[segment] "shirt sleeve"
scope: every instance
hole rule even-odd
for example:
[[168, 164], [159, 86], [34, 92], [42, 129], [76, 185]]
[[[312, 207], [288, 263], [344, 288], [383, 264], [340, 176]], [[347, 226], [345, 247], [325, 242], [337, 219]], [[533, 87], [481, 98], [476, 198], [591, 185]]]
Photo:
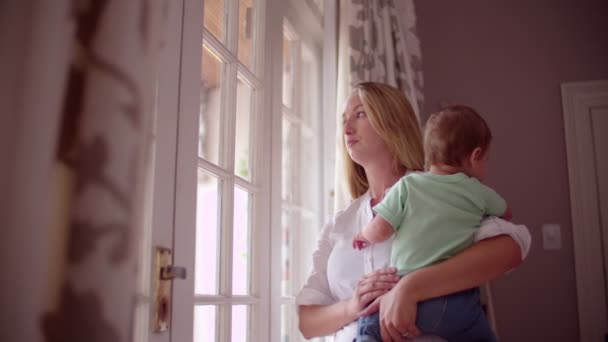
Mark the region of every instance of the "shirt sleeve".
[[485, 204], [485, 210], [487, 215], [494, 216], [502, 216], [507, 209], [507, 204], [505, 200], [495, 191], [489, 187], [481, 183], [480, 182], [481, 195], [483, 200]]
[[497, 217], [489, 217], [482, 220], [481, 225], [475, 236], [475, 242], [501, 235], [508, 235], [518, 244], [521, 250], [522, 260], [524, 260], [527, 256], [531, 246], [531, 237], [528, 228], [524, 225], [517, 225]]
[[403, 178], [389, 190], [382, 201], [373, 208], [375, 212], [389, 222], [394, 229], [397, 230], [403, 218], [405, 209], [405, 205], [407, 198], [407, 188], [405, 180]]
[[327, 276], [327, 270], [328, 260], [334, 245], [330, 237], [330, 233], [334, 225], [334, 220], [325, 225], [318, 241], [316, 250], [313, 253], [312, 269], [303, 287], [296, 297], [296, 302], [297, 306], [304, 305], [327, 305], [336, 302], [331, 293]]

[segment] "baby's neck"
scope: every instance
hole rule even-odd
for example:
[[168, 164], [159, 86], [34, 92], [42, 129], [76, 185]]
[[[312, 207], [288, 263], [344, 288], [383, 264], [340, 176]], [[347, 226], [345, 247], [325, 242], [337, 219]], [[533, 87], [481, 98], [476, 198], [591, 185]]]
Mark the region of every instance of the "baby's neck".
[[450, 175], [455, 174], [460, 172], [465, 173], [465, 168], [442, 164], [432, 164], [429, 168], [429, 172], [433, 174], [442, 175]]

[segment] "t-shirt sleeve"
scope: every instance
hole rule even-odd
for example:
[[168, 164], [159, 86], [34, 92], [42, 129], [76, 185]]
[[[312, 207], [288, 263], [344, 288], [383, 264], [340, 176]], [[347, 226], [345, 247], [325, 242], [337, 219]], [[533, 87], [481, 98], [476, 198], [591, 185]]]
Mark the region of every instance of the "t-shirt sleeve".
[[502, 216], [507, 209], [507, 204], [505, 200], [495, 191], [489, 187], [488, 187], [483, 184], [479, 183], [481, 191], [481, 196], [485, 204], [485, 214], [492, 216]]
[[334, 245], [330, 237], [330, 233], [334, 226], [333, 220], [326, 224], [317, 243], [317, 248], [313, 253], [312, 268], [308, 277], [303, 287], [296, 297], [296, 303], [298, 306], [303, 305], [327, 305], [336, 302], [331, 293], [328, 281], [327, 270], [328, 260]]
[[399, 227], [405, 212], [405, 205], [407, 198], [407, 186], [405, 180], [401, 179], [387, 193], [382, 201], [373, 208], [374, 211], [388, 221], [396, 231]]
[[517, 225], [497, 217], [489, 217], [482, 220], [480, 228], [477, 232], [475, 237], [475, 241], [479, 241], [495, 237], [501, 235], [508, 235], [518, 244], [521, 250], [522, 260], [526, 258], [529, 252], [531, 245], [531, 236], [528, 228], [524, 225]]

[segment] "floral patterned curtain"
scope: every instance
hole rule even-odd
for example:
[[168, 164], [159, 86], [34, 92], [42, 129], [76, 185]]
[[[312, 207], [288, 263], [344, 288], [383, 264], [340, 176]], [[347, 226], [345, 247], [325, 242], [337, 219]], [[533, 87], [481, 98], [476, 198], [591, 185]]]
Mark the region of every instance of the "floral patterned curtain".
[[[374, 81], [390, 84], [402, 90], [411, 103], [419, 119], [423, 101], [422, 88], [423, 84], [420, 47], [415, 28], [415, 12], [413, 0], [341, 0], [339, 9], [338, 56], [337, 125], [340, 129], [342, 108], [352, 86], [363, 81]], [[341, 132], [336, 139], [338, 145], [336, 151], [335, 185], [334, 210], [337, 211], [345, 207], [351, 200], [343, 180], [342, 167], [340, 156]]]
[[[13, 312], [11, 331], [3, 324], [0, 339], [8, 341], [89, 342], [103, 341], [124, 342], [133, 341], [137, 296], [139, 248], [142, 233], [144, 173], [148, 159], [156, 76], [156, 60], [159, 50], [159, 38], [167, 12], [168, 0], [57, 0], [46, 2], [24, 0], [5, 4], [4, 10], [21, 18], [14, 21], [15, 27], [23, 23], [22, 47], [13, 51], [20, 70], [15, 71], [16, 93], [21, 104], [12, 107], [12, 146], [17, 152], [8, 175], [11, 186], [6, 192], [14, 212], [6, 215], [9, 240], [25, 244], [19, 247], [5, 245], [17, 266], [7, 269], [26, 290], [21, 291], [15, 286], [11, 294], [35, 295], [35, 302], [24, 298], [2, 302], [20, 304]], [[0, 45], [8, 44], [7, 35], [0, 35]], [[35, 191], [29, 191], [29, 183], [40, 184]], [[36, 168], [28, 167], [33, 159], [38, 160]], [[4, 111], [6, 102], [0, 101]], [[42, 177], [45, 183], [36, 182]]]
[[419, 49], [414, 49], [416, 53], [412, 54], [412, 48], [408, 45], [407, 35], [413, 36], [413, 26], [414, 10], [412, 1], [397, 1], [408, 7], [397, 8], [394, 0], [352, 0], [348, 12], [349, 18], [348, 29], [350, 73], [350, 84], [353, 85], [362, 81], [376, 81], [390, 84], [402, 90], [410, 99], [418, 114], [418, 102], [422, 101], [422, 91], [413, 92], [414, 88], [420, 89], [421, 85], [419, 79], [421, 75], [418, 62], [420, 56]]
[[67, 234], [64, 271], [56, 307], [41, 316], [41, 325], [45, 339], [50, 342], [89, 341], [132, 341], [134, 337], [134, 326], [137, 301], [138, 242], [142, 233], [144, 172], [148, 159], [148, 149], [155, 88], [156, 62], [159, 46], [158, 30], [162, 27], [161, 21], [166, 15], [166, 0], [100, 0], [78, 1], [74, 0], [69, 14], [74, 23], [73, 50], [66, 87], [57, 153], [57, 164], [63, 180], [58, 188], [59, 199], [67, 199], [65, 227]]

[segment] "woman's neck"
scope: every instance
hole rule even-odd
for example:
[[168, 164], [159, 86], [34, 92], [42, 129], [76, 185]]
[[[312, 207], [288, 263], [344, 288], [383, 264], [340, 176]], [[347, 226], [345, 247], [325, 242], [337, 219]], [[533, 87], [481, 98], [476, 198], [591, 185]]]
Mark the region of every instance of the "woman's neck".
[[369, 189], [370, 195], [372, 199], [372, 205], [379, 203], [383, 198], [386, 190], [395, 184], [399, 179], [405, 175], [406, 171], [404, 168], [401, 172], [397, 172], [390, 166], [386, 168], [386, 164], [385, 167], [366, 168], [365, 170], [369, 185]]

